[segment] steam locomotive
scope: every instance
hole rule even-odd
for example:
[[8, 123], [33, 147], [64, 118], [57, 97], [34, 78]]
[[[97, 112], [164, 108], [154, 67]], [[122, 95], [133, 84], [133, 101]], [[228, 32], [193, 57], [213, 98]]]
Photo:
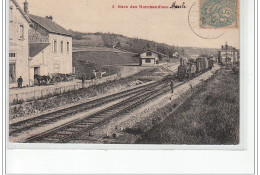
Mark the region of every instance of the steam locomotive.
[[212, 69], [213, 66], [214, 68], [214, 62], [212, 59], [208, 59], [205, 57], [200, 57], [195, 60], [189, 60], [186, 58], [181, 58], [180, 61], [180, 66], [178, 67], [177, 78], [181, 81], [188, 78], [194, 77], [196, 74], [207, 71], [207, 70]]

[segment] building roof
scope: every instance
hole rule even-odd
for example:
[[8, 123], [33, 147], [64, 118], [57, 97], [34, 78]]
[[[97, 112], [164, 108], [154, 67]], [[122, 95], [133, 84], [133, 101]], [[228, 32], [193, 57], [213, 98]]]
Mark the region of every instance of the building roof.
[[51, 44], [49, 43], [32, 43], [34, 44], [29, 44], [29, 57], [34, 57], [43, 50], [49, 45]]
[[238, 52], [238, 49], [231, 47], [225, 48], [225, 47], [222, 49], [220, 49], [221, 52], [232, 51]]
[[225, 45], [222, 45], [220, 51], [237, 51], [239, 50], [234, 47], [230, 46], [226, 43]]
[[145, 52], [142, 53], [151, 52], [152, 52], [156, 53], [160, 55], [162, 55], [166, 57], [168, 57], [168, 55], [162, 53], [152, 50], [148, 50]]
[[9, 0], [13, 2], [16, 7], [20, 12], [25, 19], [29, 24], [29, 25], [33, 25], [33, 24], [29, 17], [23, 10], [19, 5], [16, 0]]
[[48, 32], [62, 35], [71, 36], [72, 38], [73, 34], [64, 28], [53, 21], [53, 20], [38, 16], [34, 15], [29, 15], [29, 17], [32, 21], [36, 23], [47, 30]]

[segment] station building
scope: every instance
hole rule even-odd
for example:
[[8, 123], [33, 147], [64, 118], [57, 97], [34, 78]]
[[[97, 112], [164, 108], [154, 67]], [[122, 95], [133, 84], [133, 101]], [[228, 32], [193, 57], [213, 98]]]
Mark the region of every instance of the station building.
[[164, 58], [168, 58], [168, 56], [159, 52], [151, 50], [147, 50], [147, 51], [141, 54], [140, 55], [140, 65], [143, 66], [154, 66], [158, 64], [159, 64], [160, 61]]
[[28, 38], [30, 26], [32, 26], [32, 23], [28, 15], [23, 11], [15, 0], [10, 0], [9, 3], [9, 86], [10, 88], [15, 87], [17, 87], [17, 80], [21, 75], [23, 79], [23, 86], [29, 86], [29, 52], [29, 43]]
[[34, 85], [34, 75], [51, 75], [57, 73], [68, 74], [72, 73], [72, 36], [74, 35], [64, 28], [53, 21], [53, 17], [51, 16], [42, 17], [30, 14], [29, 13], [28, 1], [24, 1], [24, 9], [21, 9], [18, 4], [15, 0], [10, 0], [10, 51], [9, 58], [10, 62], [9, 66], [10, 68], [9, 75], [10, 83], [13, 87], [17, 87], [16, 79], [21, 75], [24, 81], [22, 86], [29, 86]]

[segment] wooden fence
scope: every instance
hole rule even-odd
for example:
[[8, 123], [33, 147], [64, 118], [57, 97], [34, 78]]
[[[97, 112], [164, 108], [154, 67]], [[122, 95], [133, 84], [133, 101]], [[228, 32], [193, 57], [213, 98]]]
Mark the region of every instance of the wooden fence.
[[36, 99], [43, 98], [50, 96], [58, 95], [66, 92], [73, 91], [83, 88], [87, 88], [92, 86], [101, 84], [105, 82], [111, 81], [121, 78], [116, 75], [114, 75], [107, 77], [103, 77], [102, 79], [98, 79], [93, 81], [88, 81], [84, 83], [84, 86], [82, 83], [78, 83], [71, 85], [55, 87], [55, 86], [52, 87], [50, 86], [47, 88], [40, 90], [35, 90], [28, 92], [23, 92], [9, 95], [9, 101], [10, 103], [22, 101], [28, 101]]

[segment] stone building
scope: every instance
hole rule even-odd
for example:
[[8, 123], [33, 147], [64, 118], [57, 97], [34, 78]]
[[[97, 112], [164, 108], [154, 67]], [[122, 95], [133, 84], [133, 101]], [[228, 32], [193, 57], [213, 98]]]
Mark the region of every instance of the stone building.
[[9, 38], [10, 42], [9, 47], [10, 47], [9, 54], [9, 81], [10, 87], [17, 87], [17, 79], [22, 75], [24, 87], [34, 85], [34, 75], [49, 75], [57, 73], [68, 74], [72, 73], [72, 34], [64, 28], [53, 21], [52, 16], [41, 17], [29, 14], [28, 2], [25, 0], [23, 10], [15, 0], [10, 0], [10, 8], [9, 12], [10, 20]]
[[10, 88], [15, 87], [17, 87], [17, 80], [21, 75], [23, 79], [23, 86], [29, 86], [29, 52], [28, 38], [30, 26], [32, 26], [32, 23], [28, 16], [15, 0], [10, 0], [9, 3], [9, 86]]
[[218, 52], [218, 62], [222, 64], [233, 64], [234, 62], [238, 62], [239, 60], [239, 50], [234, 47], [230, 46], [226, 43], [226, 45], [222, 45], [220, 50]]
[[53, 21], [53, 17], [41, 17], [33, 15], [29, 15], [30, 19], [33, 24], [33, 26], [29, 33], [30, 58], [30, 78], [32, 81], [35, 74], [42, 75], [49, 75], [57, 73], [68, 74], [72, 73], [72, 34], [68, 31]]
[[159, 52], [150, 50], [147, 50], [147, 51], [141, 54], [140, 55], [140, 65], [143, 66], [154, 66], [160, 63], [158, 62], [160, 61], [164, 58], [168, 58], [168, 56]]

